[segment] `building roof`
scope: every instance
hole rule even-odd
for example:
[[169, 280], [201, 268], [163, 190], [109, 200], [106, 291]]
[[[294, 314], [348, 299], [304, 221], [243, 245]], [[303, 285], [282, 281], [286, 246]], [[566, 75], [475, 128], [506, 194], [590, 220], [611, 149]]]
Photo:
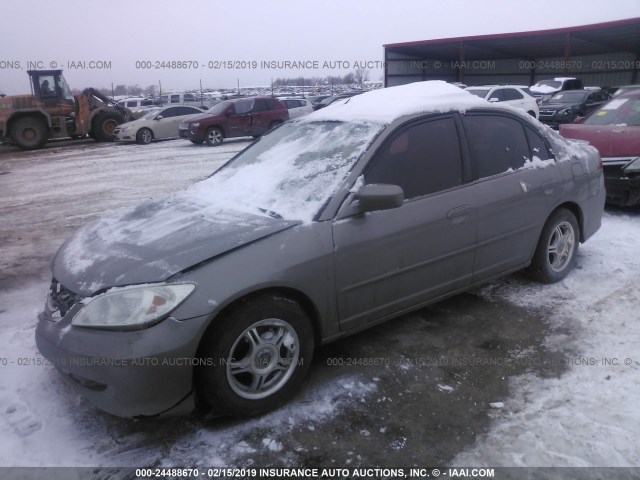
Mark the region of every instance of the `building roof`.
[[[397, 43], [384, 45], [386, 51], [436, 60], [448, 60], [459, 57], [463, 48], [465, 60], [510, 59], [520, 59], [570, 56], [619, 52], [640, 53], [640, 17], [596, 24], [545, 30], [460, 37]], [[535, 44], [535, 53], [531, 50]]]

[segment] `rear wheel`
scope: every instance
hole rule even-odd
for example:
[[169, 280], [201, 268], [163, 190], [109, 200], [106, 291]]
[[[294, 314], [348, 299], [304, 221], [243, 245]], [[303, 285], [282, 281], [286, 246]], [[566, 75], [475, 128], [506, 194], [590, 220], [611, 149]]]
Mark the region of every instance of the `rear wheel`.
[[11, 136], [15, 144], [22, 150], [33, 150], [41, 147], [47, 142], [47, 127], [43, 120], [33, 116], [31, 117], [24, 117], [20, 118], [14, 122], [11, 128]]
[[137, 132], [136, 137], [136, 142], [139, 144], [143, 144], [145, 145], [150, 143], [153, 139], [153, 135], [152, 131], [148, 128], [144, 127], [146, 128], [142, 128]]
[[105, 142], [115, 140], [114, 132], [115, 128], [120, 124], [124, 122], [124, 118], [119, 113], [113, 112], [101, 112], [93, 119], [93, 137], [98, 141]]
[[212, 127], [206, 131], [205, 136], [205, 142], [209, 145], [215, 146], [221, 144], [224, 138], [222, 131], [218, 128]]
[[575, 215], [567, 209], [559, 209], [547, 221], [542, 231], [534, 256], [531, 268], [533, 274], [536, 279], [544, 283], [552, 283], [557, 282], [565, 278], [571, 269], [579, 247], [579, 227]]
[[265, 295], [248, 299], [230, 312], [205, 334], [199, 352], [200, 362], [195, 374], [196, 388], [200, 402], [219, 413], [236, 417], [246, 417], [260, 414], [275, 408], [290, 398], [300, 386], [309, 367], [314, 347], [313, 332], [309, 318], [299, 304], [287, 298]]

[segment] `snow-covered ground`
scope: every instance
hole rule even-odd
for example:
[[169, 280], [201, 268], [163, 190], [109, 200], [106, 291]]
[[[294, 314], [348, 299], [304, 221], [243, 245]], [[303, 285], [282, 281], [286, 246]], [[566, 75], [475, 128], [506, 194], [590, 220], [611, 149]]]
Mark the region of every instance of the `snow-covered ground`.
[[[640, 212], [607, 211], [598, 234], [581, 247], [577, 267], [564, 282], [549, 286], [532, 283], [522, 274], [491, 283], [468, 297], [489, 304], [506, 325], [530, 320], [510, 317], [512, 311], [543, 317], [546, 332], [541, 347], [563, 363], [560, 376], [542, 375], [534, 368], [505, 380], [505, 396], [481, 398], [485, 385], [473, 385], [473, 372], [462, 372], [443, 379], [441, 370], [403, 365], [380, 368], [329, 368], [316, 362], [301, 394], [284, 407], [260, 418], [242, 422], [189, 416], [173, 419], [138, 421], [114, 418], [97, 410], [70, 389], [51, 366], [43, 365], [34, 343], [35, 319], [43, 304], [49, 282], [47, 264], [60, 243], [77, 228], [107, 211], [185, 186], [204, 177], [249, 143], [245, 140], [230, 141], [212, 149], [178, 140], [143, 146], [85, 144], [24, 154], [0, 149], [0, 466], [298, 466], [302, 462], [331, 467], [411, 464], [424, 465], [437, 459], [458, 466], [640, 466], [640, 418], [636, 406], [640, 393], [640, 288], [639, 279]], [[462, 315], [474, 315], [474, 308], [449, 312], [467, 301], [461, 297], [443, 306], [340, 342], [335, 351], [320, 353], [321, 357], [343, 350], [353, 354], [373, 352], [380, 357], [407, 351], [422, 337], [433, 336], [446, 352], [450, 341], [467, 328]], [[453, 429], [454, 421], [447, 423], [443, 413], [459, 407], [487, 420], [486, 427]], [[431, 450], [446, 440], [461, 447], [433, 455]], [[539, 358], [527, 347], [519, 354], [522, 361]], [[461, 398], [464, 387], [474, 388], [476, 398]], [[456, 328], [437, 338], [437, 329]]]

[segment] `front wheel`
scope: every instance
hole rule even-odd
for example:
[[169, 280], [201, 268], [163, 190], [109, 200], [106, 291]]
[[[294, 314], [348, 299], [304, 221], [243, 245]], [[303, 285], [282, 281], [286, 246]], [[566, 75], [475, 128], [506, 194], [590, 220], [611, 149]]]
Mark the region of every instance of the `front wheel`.
[[147, 129], [146, 127], [139, 130], [136, 135], [136, 142], [139, 144], [147, 145], [148, 144], [153, 140], [153, 135], [152, 131], [148, 128]]
[[196, 390], [200, 402], [219, 413], [236, 417], [249, 417], [272, 410], [290, 398], [299, 388], [311, 362], [314, 346], [313, 332], [309, 318], [299, 304], [290, 299], [276, 296], [262, 295], [245, 301], [229, 313], [206, 333], [200, 346], [198, 367], [195, 373]]
[[206, 131], [205, 138], [205, 142], [209, 145], [214, 146], [218, 145], [222, 143], [224, 138], [223, 134], [221, 130], [215, 127], [211, 127]]
[[100, 142], [109, 142], [115, 139], [114, 131], [117, 126], [124, 122], [124, 118], [121, 114], [114, 112], [104, 111], [96, 115], [92, 125], [93, 138]]
[[579, 227], [575, 215], [567, 209], [559, 209], [547, 221], [542, 231], [534, 256], [531, 268], [533, 274], [536, 279], [544, 283], [555, 283], [565, 278], [571, 269], [579, 247]]

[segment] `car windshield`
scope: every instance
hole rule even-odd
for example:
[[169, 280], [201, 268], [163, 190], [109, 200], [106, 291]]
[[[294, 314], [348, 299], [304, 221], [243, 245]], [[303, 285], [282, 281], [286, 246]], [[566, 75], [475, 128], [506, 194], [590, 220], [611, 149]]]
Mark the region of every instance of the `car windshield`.
[[610, 101], [587, 118], [583, 123], [587, 125], [617, 125], [640, 126], [640, 96], [635, 96], [630, 98], [616, 98]]
[[565, 92], [560, 92], [553, 95], [549, 101], [551, 103], [574, 104], [578, 104], [583, 102], [589, 93], [590, 92], [583, 92], [567, 91]]
[[218, 103], [212, 107], [207, 110], [206, 113], [213, 115], [219, 115], [225, 112], [228, 107], [232, 106], [233, 103], [229, 101], [223, 101], [219, 103]]
[[476, 96], [481, 98], [485, 98], [489, 90], [487, 89], [466, 89], [466, 91]]
[[160, 112], [160, 109], [155, 108], [153, 109], [147, 110], [145, 114], [140, 117], [140, 119], [151, 119]]
[[190, 191], [200, 198], [221, 209], [238, 210], [310, 222], [341, 185], [358, 159], [373, 139], [385, 127], [375, 124], [329, 121], [325, 122], [291, 122], [284, 124], [243, 151], [209, 178], [191, 187]]

